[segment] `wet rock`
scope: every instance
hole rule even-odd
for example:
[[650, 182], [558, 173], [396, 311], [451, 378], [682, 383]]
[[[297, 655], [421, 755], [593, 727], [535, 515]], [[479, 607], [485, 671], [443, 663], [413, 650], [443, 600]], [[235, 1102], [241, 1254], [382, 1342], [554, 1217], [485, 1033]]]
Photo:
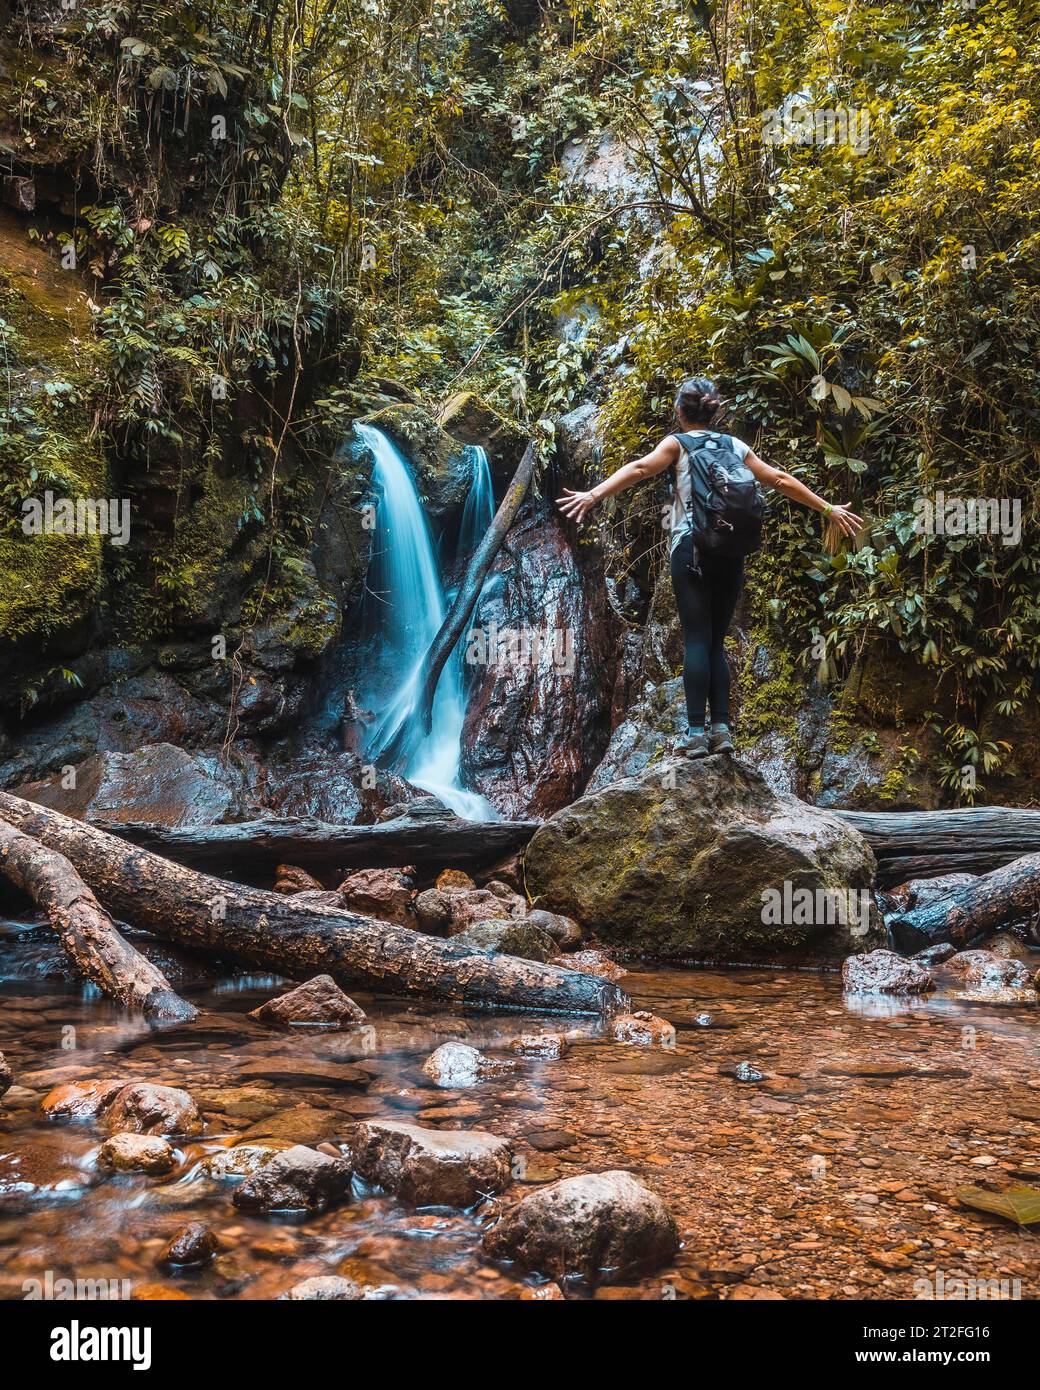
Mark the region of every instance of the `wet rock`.
[[550, 963], [561, 967], [599, 976], [610, 981], [618, 981], [628, 972], [602, 952], [595, 949], [586, 949], [569, 954], [551, 958]]
[[887, 890], [884, 895], [886, 914], [892, 912], [902, 913], [934, 903], [976, 880], [978, 875], [956, 872], [925, 879], [912, 879]]
[[192, 1097], [182, 1090], [162, 1085], [140, 1082], [124, 1086], [104, 1110], [104, 1123], [111, 1133], [124, 1132], [178, 1136], [193, 1136], [201, 1133], [203, 1127], [202, 1118]]
[[293, 894], [303, 891], [322, 891], [322, 884], [304, 869], [291, 865], [279, 864], [276, 869], [274, 891], [283, 894]]
[[474, 663], [462, 739], [463, 775], [467, 785], [483, 793], [505, 816], [542, 817], [569, 803], [578, 794], [606, 747], [619, 649], [620, 620], [604, 597], [604, 555], [596, 546], [573, 544], [571, 530], [532, 496], [511, 529], [509, 546], [498, 553], [471, 624], [486, 645], [486, 660]]
[[950, 943], [939, 943], [912, 954], [911, 959], [925, 966], [939, 965], [948, 960], [957, 953], [957, 947]]
[[0, 1212], [18, 1211], [38, 1201], [49, 1202], [77, 1198], [97, 1180], [97, 1173], [87, 1163], [88, 1146], [79, 1145], [67, 1129], [29, 1137], [15, 1149], [7, 1139], [0, 1147]]
[[333, 1028], [348, 1028], [365, 1019], [365, 1011], [340, 989], [330, 975], [320, 975], [250, 1012], [249, 1017], [269, 1026], [285, 1029], [316, 1027]]
[[554, 956], [558, 948], [556, 942], [543, 930], [525, 920], [501, 919], [477, 922], [452, 937], [454, 942], [482, 952], [509, 955], [540, 962], [546, 962]]
[[766, 1079], [765, 1074], [748, 1061], [744, 1060], [734, 1066], [732, 1074], [736, 1080], [743, 1083], [757, 1083]]
[[468, 874], [461, 870], [448, 868], [442, 871], [438, 876], [435, 882], [435, 889], [440, 892], [447, 893], [467, 892], [476, 888], [475, 882]]
[[513, 852], [484, 871], [484, 876], [487, 881], [494, 879], [503, 882], [516, 892], [523, 893], [523, 878], [521, 858], [519, 852]]
[[249, 1177], [236, 1189], [232, 1200], [236, 1207], [249, 1212], [293, 1211], [319, 1212], [344, 1196], [349, 1188], [352, 1173], [349, 1164], [301, 1145], [295, 1145], [276, 1154]]
[[179, 1229], [170, 1239], [158, 1258], [157, 1263], [161, 1266], [170, 1267], [199, 1268], [209, 1263], [214, 1257], [218, 1248], [216, 1238], [208, 1226], [199, 1222], [191, 1222]]
[[435, 1130], [400, 1122], [372, 1120], [360, 1123], [349, 1140], [354, 1169], [359, 1176], [415, 1206], [447, 1206], [468, 1208], [485, 1196], [504, 1191], [511, 1179], [512, 1151], [507, 1141], [480, 1130]]
[[503, 416], [475, 393], [464, 391], [450, 397], [439, 413], [437, 422], [440, 428], [458, 442], [479, 445], [486, 450], [493, 480], [496, 486], [504, 487], [511, 478], [526, 446], [526, 435], [513, 421]]
[[115, 1172], [127, 1172], [138, 1171], [153, 1176], [161, 1176], [170, 1172], [176, 1165], [176, 1153], [167, 1141], [156, 1135], [127, 1132], [114, 1134], [101, 1145], [97, 1158], [97, 1164], [100, 1170]]
[[511, 1051], [522, 1056], [550, 1059], [560, 1059], [568, 1047], [568, 1041], [563, 1034], [552, 1032], [525, 1033], [512, 1040], [509, 1045]]
[[564, 1179], [527, 1195], [484, 1236], [483, 1248], [493, 1258], [515, 1261], [524, 1270], [557, 1279], [576, 1278], [591, 1284], [619, 1282], [651, 1271], [668, 1262], [680, 1247], [676, 1223], [659, 1196], [628, 1171], [615, 1170]]
[[237, 1144], [207, 1156], [203, 1161], [201, 1167], [205, 1175], [215, 1180], [237, 1179], [251, 1176], [267, 1163], [278, 1153], [293, 1146], [289, 1141], [271, 1139]]
[[313, 1276], [297, 1283], [279, 1296], [279, 1300], [296, 1301], [363, 1301], [368, 1295], [366, 1288], [352, 1280], [341, 1276]]
[[519, 919], [526, 915], [526, 902], [518, 895], [513, 894], [507, 889], [507, 900], [486, 888], [448, 894], [449, 932], [454, 935], [475, 924], [489, 920], [506, 918]]
[[879, 949], [866, 954], [853, 956], [844, 962], [842, 974], [844, 988], [851, 992], [912, 995], [925, 993], [935, 989], [935, 982], [928, 967], [915, 960], [905, 958], [891, 951]]
[[[640, 699], [627, 711], [626, 716], [614, 729], [603, 758], [590, 777], [585, 794], [600, 791], [614, 782], [640, 774], [666, 754], [673, 739], [686, 729], [685, 702], [681, 677], [648, 687]], [[678, 641], [675, 651], [669, 652], [664, 663], [670, 672], [682, 659], [681, 639], [672, 595], [668, 592], [671, 622], [666, 626], [675, 628]]]
[[420, 926], [424, 930], [434, 932], [447, 930], [451, 921], [450, 892], [434, 888], [418, 893], [414, 903], [414, 910]]
[[1001, 958], [1020, 960], [1033, 965], [1040, 963], [1037, 952], [1031, 949], [1028, 943], [1009, 931], [1002, 931], [980, 942], [979, 949], [987, 951]]
[[558, 812], [537, 831], [526, 851], [527, 886], [547, 907], [575, 917], [602, 940], [661, 959], [825, 963], [880, 940], [880, 919], [870, 893], [876, 863], [865, 839], [835, 816], [770, 788], [759, 774], [731, 758], [709, 757], [697, 761], [669, 758], [633, 777], [618, 781]]
[[1033, 986], [1033, 973], [1022, 960], [998, 956], [986, 950], [970, 950], [955, 954], [946, 962], [946, 968], [951, 972], [962, 977], [965, 988], [981, 990], [1025, 989]]
[[46, 1095], [41, 1103], [41, 1108], [48, 1117], [55, 1119], [85, 1120], [96, 1118], [128, 1084], [122, 1081], [100, 1081], [92, 1080], [65, 1083], [56, 1087]]
[[100, 825], [141, 822], [167, 826], [199, 825], [244, 818], [250, 808], [247, 783], [240, 768], [222, 763], [217, 755], [185, 750], [170, 743], [145, 744], [132, 752], [97, 752], [76, 765], [75, 786], [65, 787], [59, 777], [15, 788], [15, 794], [62, 813]]
[[672, 1024], [648, 1011], [640, 1010], [632, 1013], [616, 1017], [611, 1024], [611, 1035], [615, 1041], [631, 1043], [648, 1046], [675, 1047], [676, 1031]]
[[399, 869], [366, 869], [352, 874], [339, 885], [338, 890], [346, 907], [357, 912], [401, 925], [414, 927], [413, 892], [410, 884]]
[[562, 952], [576, 952], [582, 944], [584, 937], [582, 929], [574, 919], [561, 914], [547, 911], [543, 909], [534, 909], [528, 913], [525, 919], [528, 924], [539, 927], [550, 935]]
[[13, 1073], [2, 1052], [0, 1052], [0, 1096], [3, 1096], [13, 1083], [14, 1078]]
[[522, 1301], [564, 1301], [565, 1297], [558, 1284], [552, 1282], [534, 1287], [525, 1288], [519, 1296]]
[[491, 1077], [501, 1075], [513, 1069], [513, 1063], [491, 1059], [476, 1049], [463, 1043], [451, 1041], [443, 1044], [427, 1057], [422, 1066], [423, 1073], [442, 1088], [450, 1089], [467, 1088]]

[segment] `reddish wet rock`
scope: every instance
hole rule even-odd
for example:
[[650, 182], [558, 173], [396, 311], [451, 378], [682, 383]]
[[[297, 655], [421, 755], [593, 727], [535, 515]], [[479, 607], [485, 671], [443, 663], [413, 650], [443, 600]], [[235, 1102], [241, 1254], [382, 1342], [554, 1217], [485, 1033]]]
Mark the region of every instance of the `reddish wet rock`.
[[301, 1144], [279, 1152], [260, 1167], [235, 1190], [233, 1201], [235, 1206], [247, 1212], [267, 1212], [290, 1211], [318, 1212], [344, 1197], [349, 1187], [351, 1175], [350, 1166], [343, 1160], [333, 1158]]
[[520, 1056], [554, 1059], [562, 1057], [568, 1046], [568, 1040], [562, 1033], [545, 1031], [525, 1033], [512, 1040], [509, 1049]]
[[180, 1228], [169, 1240], [161, 1253], [157, 1262], [161, 1266], [176, 1268], [197, 1268], [209, 1263], [216, 1255], [218, 1246], [216, 1238], [208, 1226], [199, 1222], [191, 1222]]
[[2, 1053], [0, 1053], [0, 1096], [3, 1096], [13, 1083], [14, 1077], [13, 1072]]
[[153, 1176], [162, 1176], [169, 1173], [176, 1165], [176, 1153], [172, 1146], [164, 1139], [156, 1135], [127, 1132], [114, 1134], [102, 1144], [98, 1152], [97, 1161], [98, 1168], [104, 1171], [121, 1172], [137, 1171]]
[[599, 976], [613, 982], [625, 977], [626, 970], [599, 949], [582, 949], [570, 954], [552, 958], [550, 962], [561, 967]]
[[347, 908], [369, 916], [406, 926], [415, 927], [412, 884], [400, 869], [368, 869], [355, 872], [338, 885], [338, 893]]
[[49, 1118], [56, 1119], [89, 1120], [94, 1118], [104, 1110], [125, 1086], [126, 1082], [90, 1080], [70, 1082], [57, 1086], [44, 1097], [40, 1107]]
[[188, 1093], [178, 1088], [142, 1082], [136, 1082], [120, 1089], [103, 1111], [103, 1123], [111, 1133], [125, 1132], [171, 1136], [191, 1136], [199, 1134], [204, 1126], [196, 1103]]
[[274, 891], [283, 894], [294, 894], [304, 891], [322, 891], [322, 884], [308, 872], [300, 867], [283, 864], [279, 864], [276, 869], [275, 880], [273, 887]]
[[927, 993], [935, 988], [935, 981], [929, 969], [918, 961], [903, 957], [892, 951], [880, 949], [861, 955], [850, 956], [844, 963], [842, 973], [844, 988], [854, 992], [901, 995]]
[[422, 1071], [440, 1088], [464, 1088], [473, 1086], [490, 1077], [500, 1076], [514, 1069], [514, 1064], [506, 1060], [488, 1058], [478, 1050], [466, 1044], [455, 1042], [448, 1042], [441, 1045], [423, 1062]]
[[620, 1015], [611, 1021], [611, 1034], [615, 1041], [647, 1046], [675, 1047], [676, 1031], [673, 1024], [645, 1010], [640, 1010], [629, 1014]]
[[512, 1153], [509, 1142], [481, 1130], [438, 1130], [395, 1121], [369, 1121], [358, 1124], [348, 1143], [356, 1175], [381, 1187], [414, 1206], [446, 1206], [467, 1208], [486, 1197], [502, 1191], [511, 1181]]
[[365, 1019], [364, 1010], [342, 991], [330, 975], [319, 975], [251, 1012], [249, 1017], [269, 1026], [284, 1029], [317, 1027], [332, 1028], [349, 1028]]

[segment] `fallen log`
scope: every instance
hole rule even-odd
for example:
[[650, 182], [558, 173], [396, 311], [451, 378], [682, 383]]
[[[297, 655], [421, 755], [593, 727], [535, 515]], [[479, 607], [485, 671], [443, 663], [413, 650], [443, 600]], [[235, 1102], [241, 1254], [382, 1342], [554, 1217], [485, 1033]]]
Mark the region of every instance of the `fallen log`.
[[888, 924], [895, 947], [903, 952], [914, 952], [935, 944], [948, 942], [963, 948], [980, 936], [1007, 925], [1040, 920], [1040, 853], [1021, 857], [934, 902], [890, 918]]
[[130, 1008], [140, 1010], [148, 1020], [188, 1020], [197, 1016], [197, 1010], [177, 995], [163, 973], [125, 939], [67, 858], [5, 822], [0, 820], [0, 873], [25, 893], [45, 912], [67, 955], [79, 972], [107, 995]]
[[0, 791], [0, 817], [69, 858], [111, 912], [163, 938], [301, 981], [317, 973], [330, 973], [341, 984], [450, 1000], [474, 1006], [602, 1015], [628, 1006], [629, 1000], [616, 986], [595, 976], [507, 956], [473, 953], [472, 948], [346, 911], [327, 911], [294, 903], [294, 897], [243, 887], [173, 863], [84, 823]]
[[270, 881], [279, 863], [288, 863], [329, 878], [362, 868], [415, 866], [421, 868], [472, 868], [493, 863], [527, 844], [540, 822], [472, 822], [455, 818], [405, 818], [366, 826], [338, 825], [310, 819], [260, 821], [179, 827], [133, 824], [105, 824], [105, 830], [183, 865], [246, 880]]
[[932, 877], [951, 872], [986, 873], [1025, 855], [1040, 852], [1040, 810], [1000, 807], [975, 807], [949, 810], [913, 812], [872, 812], [837, 810], [835, 814], [859, 831], [870, 845], [878, 861], [878, 883], [893, 884], [915, 877]]

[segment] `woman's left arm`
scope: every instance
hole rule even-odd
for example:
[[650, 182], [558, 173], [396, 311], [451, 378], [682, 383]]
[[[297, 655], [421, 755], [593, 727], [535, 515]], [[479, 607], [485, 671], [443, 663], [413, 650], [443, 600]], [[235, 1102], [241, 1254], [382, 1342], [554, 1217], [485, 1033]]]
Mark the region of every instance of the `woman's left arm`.
[[623, 466], [587, 492], [564, 489], [564, 495], [556, 500], [560, 510], [569, 520], [580, 521], [600, 501], [662, 472], [677, 461], [680, 445], [673, 435], [663, 440], [648, 454]]
[[816, 494], [791, 474], [768, 465], [749, 449], [744, 462], [758, 481], [773, 488], [784, 496], [803, 505], [822, 512], [847, 536], [854, 536], [863, 526], [863, 519], [853, 512], [847, 504], [831, 504]]

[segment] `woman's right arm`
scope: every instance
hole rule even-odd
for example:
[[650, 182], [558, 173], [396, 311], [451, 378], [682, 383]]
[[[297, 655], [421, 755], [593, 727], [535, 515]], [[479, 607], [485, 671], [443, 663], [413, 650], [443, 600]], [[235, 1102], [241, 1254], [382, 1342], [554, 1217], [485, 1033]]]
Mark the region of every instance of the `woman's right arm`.
[[568, 519], [579, 521], [599, 502], [662, 472], [676, 463], [679, 455], [680, 445], [673, 435], [663, 440], [648, 454], [623, 466], [587, 492], [564, 489], [564, 495], [557, 499], [557, 506]]

